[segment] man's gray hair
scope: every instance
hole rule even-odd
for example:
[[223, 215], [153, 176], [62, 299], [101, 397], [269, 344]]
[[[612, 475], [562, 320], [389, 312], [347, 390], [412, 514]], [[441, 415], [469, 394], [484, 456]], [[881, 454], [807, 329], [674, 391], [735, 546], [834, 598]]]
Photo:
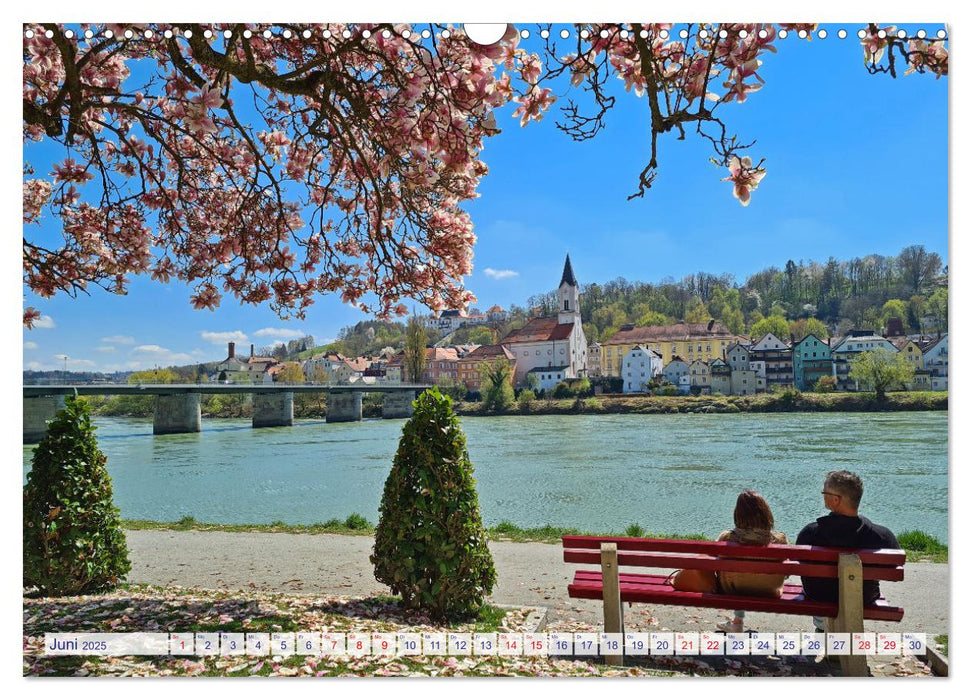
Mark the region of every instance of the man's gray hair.
[[857, 474], [845, 470], [829, 472], [826, 477], [825, 488], [834, 492], [847, 499], [852, 504], [853, 508], [858, 508], [863, 494], [863, 484], [861, 479]]

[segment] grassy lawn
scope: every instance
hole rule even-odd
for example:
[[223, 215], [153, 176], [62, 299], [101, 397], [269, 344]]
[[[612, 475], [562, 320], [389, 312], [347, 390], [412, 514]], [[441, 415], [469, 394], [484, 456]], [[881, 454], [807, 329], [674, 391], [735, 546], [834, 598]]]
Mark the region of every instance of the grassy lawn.
[[[335, 519], [308, 525], [294, 525], [283, 523], [227, 525], [199, 522], [189, 515], [176, 522], [163, 522], [144, 520], [125, 520], [122, 524], [126, 530], [188, 530], [234, 532], [261, 532], [303, 534], [336, 534], [373, 536], [375, 525], [359, 514], [354, 513], [343, 520]], [[540, 527], [522, 528], [508, 521], [504, 521], [486, 529], [490, 539], [499, 541], [557, 543], [565, 535], [636, 537], [671, 539], [706, 540], [710, 538], [698, 533], [648, 533], [639, 524], [631, 524], [622, 532], [590, 532], [548, 525]], [[907, 551], [908, 561], [920, 561], [938, 563], [948, 563], [948, 547], [933, 536], [918, 530], [903, 532], [897, 537], [901, 547]]]

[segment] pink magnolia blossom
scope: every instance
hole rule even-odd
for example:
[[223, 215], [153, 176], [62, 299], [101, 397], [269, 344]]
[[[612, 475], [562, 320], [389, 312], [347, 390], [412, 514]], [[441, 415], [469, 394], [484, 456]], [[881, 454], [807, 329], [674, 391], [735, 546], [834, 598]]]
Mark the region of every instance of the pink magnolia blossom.
[[[49, 140], [65, 149], [50, 178], [24, 180], [24, 222], [31, 225], [47, 214], [59, 220], [62, 240], [52, 248], [24, 231], [24, 283], [37, 294], [73, 293], [92, 284], [122, 294], [132, 274], [147, 274], [162, 282], [177, 279], [192, 287], [190, 302], [197, 308], [215, 308], [225, 293], [252, 304], [268, 302], [282, 316], [302, 316], [318, 294], [330, 293], [384, 317], [401, 312], [403, 297], [454, 309], [472, 299], [461, 280], [470, 272], [475, 233], [464, 204], [473, 198], [487, 168], [480, 158], [485, 139], [499, 131], [492, 111], [515, 98], [511, 75], [497, 72], [497, 64], [530, 81], [541, 77], [542, 62], [518, 47], [518, 34], [511, 26], [497, 47], [471, 44], [459, 30], [427, 43], [408, 25], [359, 25], [351, 39], [343, 39], [344, 25], [287, 25], [294, 37], [263, 39], [262, 27], [233, 25], [233, 39], [223, 41], [222, 26], [178, 25], [175, 43], [160, 38], [169, 26], [149, 24], [154, 40], [124, 40], [125, 27], [111, 27], [115, 38], [76, 42], [68, 52], [43, 35], [47, 27], [32, 25], [23, 45], [24, 147]], [[555, 98], [549, 89], [537, 88], [521, 106], [526, 121], [539, 119]], [[76, 90], [67, 85], [65, 61], [73, 61], [78, 77]], [[359, 41], [362, 27], [373, 31], [370, 41]], [[202, 37], [206, 28], [214, 30], [215, 40]], [[100, 38], [104, 27], [89, 25]]]
[[746, 156], [741, 158], [735, 156], [728, 165], [730, 176], [722, 180], [734, 182], [734, 195], [744, 207], [750, 203], [751, 192], [757, 188], [765, 173], [763, 168], [753, 168], [751, 157]]
[[[864, 60], [868, 63], [879, 63], [882, 59], [886, 48], [890, 43], [891, 37], [896, 31], [896, 26], [891, 26], [885, 27], [880, 30], [875, 26], [871, 26], [867, 31], [861, 42], [864, 48]], [[884, 37], [879, 36], [881, 30], [884, 34]]]

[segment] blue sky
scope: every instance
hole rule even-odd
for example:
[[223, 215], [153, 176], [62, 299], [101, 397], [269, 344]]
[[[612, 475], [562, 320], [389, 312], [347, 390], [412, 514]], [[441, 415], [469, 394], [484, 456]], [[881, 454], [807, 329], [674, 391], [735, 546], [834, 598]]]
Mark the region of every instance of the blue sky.
[[[478, 295], [480, 308], [517, 303], [557, 285], [566, 251], [581, 284], [620, 278], [653, 281], [700, 271], [734, 274], [738, 280], [769, 265], [782, 266], [787, 260], [845, 258], [873, 253], [891, 255], [916, 242], [948, 259], [947, 80], [925, 75], [871, 76], [865, 71], [855, 25], [846, 25], [851, 38], [836, 39], [837, 25], [828, 25], [829, 39], [802, 42], [793, 35], [777, 42], [778, 54], [768, 56], [760, 71], [767, 84], [743, 105], [726, 105], [721, 116], [743, 140], [757, 140], [751, 155], [766, 159], [767, 174], [748, 207], [741, 207], [722, 178], [728, 173], [710, 164], [706, 143], [691, 135], [683, 142], [670, 135], [660, 141], [660, 171], [654, 187], [641, 199], [626, 201], [647, 158], [646, 102], [624, 92], [621, 81], [614, 79], [618, 100], [604, 132], [592, 141], [576, 144], [554, 127], [562, 97], [543, 121], [523, 128], [506, 112], [497, 118], [504, 132], [488, 141], [482, 157], [491, 169], [479, 188], [480, 198], [468, 206], [478, 235], [474, 272], [465, 282]], [[24, 332], [24, 366], [28, 369], [61, 369], [66, 354], [70, 370], [133, 369], [222, 359], [227, 339], [260, 346], [307, 332], [322, 340], [334, 338], [341, 327], [369, 317], [331, 297], [321, 297], [302, 322], [282, 322], [268, 308], [242, 307], [228, 297], [216, 312], [192, 310], [187, 287], [135, 278], [125, 298], [94, 291], [90, 297], [39, 299], [27, 292], [24, 300], [44, 313], [46, 327]], [[25, 152], [32, 161], [49, 156], [35, 151]]]

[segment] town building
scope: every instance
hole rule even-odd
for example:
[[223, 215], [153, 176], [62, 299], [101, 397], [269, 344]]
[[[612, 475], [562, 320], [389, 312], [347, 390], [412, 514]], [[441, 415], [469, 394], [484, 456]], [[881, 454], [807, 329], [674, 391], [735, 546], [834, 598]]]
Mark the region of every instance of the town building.
[[695, 359], [689, 366], [690, 389], [692, 394], [699, 395], [707, 395], [711, 394], [711, 383], [710, 368], [708, 363], [701, 360]]
[[425, 348], [426, 363], [422, 378], [422, 382], [436, 385], [447, 382], [459, 382], [458, 354], [456, 348]]
[[367, 366], [366, 358], [348, 358], [339, 353], [328, 352], [314, 355], [303, 363], [303, 371], [308, 382], [319, 384], [347, 384], [354, 378], [362, 375]]
[[946, 391], [948, 387], [948, 334], [944, 332], [942, 336], [922, 348], [924, 369], [930, 373], [931, 391]]
[[795, 388], [801, 391], [809, 391], [813, 389], [819, 379], [826, 376], [835, 377], [835, 372], [831, 349], [827, 340], [822, 340], [812, 333], [792, 345], [792, 351], [793, 381]]
[[637, 345], [624, 356], [622, 369], [623, 393], [642, 393], [648, 391], [651, 380], [656, 376], [661, 374], [663, 367], [660, 354], [652, 350], [643, 348]]
[[481, 387], [480, 380], [483, 364], [498, 361], [505, 361], [510, 369], [510, 379], [515, 375], [516, 359], [508, 348], [502, 345], [480, 345], [467, 354], [458, 359], [459, 380], [471, 391], [479, 391]]
[[565, 366], [557, 367], [537, 367], [529, 370], [526, 374], [527, 379], [524, 381], [529, 384], [528, 376], [536, 376], [535, 385], [536, 389], [542, 391], [552, 391], [556, 385], [567, 380], [567, 372], [569, 368]]
[[217, 365], [214, 380], [219, 381], [225, 381], [233, 383], [263, 383], [266, 371], [278, 363], [277, 359], [270, 357], [255, 357], [255, 346], [251, 344], [250, 356], [244, 359], [236, 355], [234, 342], [228, 342], [228, 357]]
[[487, 310], [486, 315], [488, 322], [493, 323], [503, 323], [506, 319], [506, 312], [500, 305], [494, 305]]
[[896, 336], [888, 338], [897, 350], [901, 357], [905, 359], [914, 367], [915, 371], [924, 369], [923, 352], [920, 346], [913, 340], [905, 336]]
[[[767, 389], [776, 386], [793, 386], [793, 367], [792, 350], [788, 344], [771, 333], [767, 333], [750, 345], [750, 361], [753, 367], [765, 380]], [[762, 366], [756, 367], [756, 363]]]
[[662, 326], [643, 326], [625, 325], [608, 339], [601, 341], [601, 371], [604, 376], [620, 376], [623, 356], [636, 345], [653, 350], [661, 355], [663, 363], [667, 365], [676, 355], [690, 362], [698, 359], [706, 361], [723, 356], [728, 346], [745, 338], [730, 332], [722, 322], [713, 319], [706, 323], [679, 323]]
[[679, 357], [675, 356], [670, 362], [663, 367], [663, 376], [665, 380], [677, 386], [681, 384], [682, 378], [688, 378], [688, 385], [690, 388], [690, 376], [688, 363], [683, 360]]
[[748, 348], [739, 341], [730, 345], [726, 350], [724, 355], [732, 371], [743, 370], [751, 370], [751, 354]]
[[731, 394], [731, 380], [732, 368], [723, 358], [715, 358], [709, 362], [711, 387], [711, 394], [718, 394], [727, 395]]
[[870, 351], [880, 348], [896, 353], [897, 349], [890, 341], [883, 337], [872, 334], [868, 335], [853, 335], [854, 331], [850, 331], [850, 334], [832, 344], [832, 351], [837, 391], [855, 391], [859, 389], [857, 383], [849, 378], [852, 360], [862, 352]]
[[592, 377], [602, 377], [601, 355], [602, 348], [599, 343], [594, 342], [588, 345], [587, 352], [587, 376]]
[[430, 317], [428, 321], [429, 326], [447, 335], [457, 330], [468, 322], [468, 317], [464, 310], [445, 310], [440, 312], [437, 316]]
[[749, 369], [745, 370], [732, 370], [731, 375], [731, 394], [740, 396], [749, 395], [766, 391], [765, 378], [759, 376], [755, 370]]
[[572, 379], [585, 376], [587, 364], [587, 343], [583, 332], [579, 304], [579, 287], [573, 272], [570, 258], [567, 254], [558, 291], [559, 311], [556, 316], [533, 318], [522, 328], [511, 332], [500, 343], [508, 348], [516, 360], [515, 385], [522, 386], [528, 371], [537, 368], [564, 367], [564, 379]]

